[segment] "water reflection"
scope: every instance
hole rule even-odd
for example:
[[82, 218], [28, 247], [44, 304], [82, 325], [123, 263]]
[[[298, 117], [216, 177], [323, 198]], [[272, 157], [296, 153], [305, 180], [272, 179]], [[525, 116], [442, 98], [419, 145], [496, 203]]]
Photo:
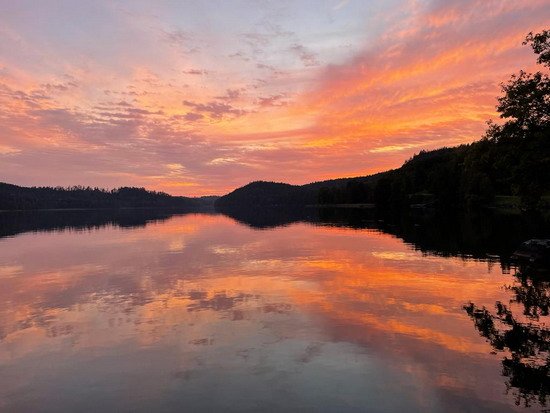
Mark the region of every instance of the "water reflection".
[[484, 307], [478, 307], [472, 302], [465, 306], [465, 310], [475, 323], [475, 327], [497, 352], [505, 354], [502, 360], [502, 375], [507, 378], [507, 389], [512, 391], [515, 395], [516, 404], [528, 407], [538, 403], [542, 407], [546, 407], [550, 393], [550, 331], [548, 327], [548, 310], [550, 295], [550, 284], [547, 271], [526, 267], [520, 267], [515, 275], [517, 281], [512, 285], [506, 288], [513, 293], [507, 305], [499, 300], [494, 305], [494, 313]]
[[79, 231], [99, 229], [108, 226], [131, 227], [144, 227], [147, 223], [165, 220], [175, 215], [195, 212], [208, 213], [208, 211], [189, 211], [173, 209], [145, 209], [141, 209], [65, 210], [8, 211], [0, 211], [0, 238], [26, 232], [72, 230]]
[[398, 212], [391, 212], [372, 209], [350, 208], [311, 208], [277, 207], [273, 208], [252, 209], [248, 208], [223, 210], [223, 212], [234, 219], [253, 228], [264, 229], [277, 227], [299, 222], [308, 222], [317, 225], [338, 226], [359, 229], [374, 229], [397, 236], [407, 243], [414, 245], [416, 249], [427, 253], [444, 256], [456, 256], [474, 258], [493, 258], [497, 260], [503, 259], [502, 264], [506, 265], [510, 256], [520, 243], [531, 238], [546, 238], [550, 233], [550, 221], [545, 217], [537, 214], [527, 215], [506, 214], [489, 211], [480, 211], [472, 213], [461, 213], [456, 211], [410, 210]]
[[[92, 231], [27, 232], [0, 240], [0, 363], [0, 410], [15, 411], [171, 411], [175, 410], [216, 411], [298, 410], [303, 411], [518, 411], [515, 393], [506, 394], [506, 384], [502, 379], [501, 356], [492, 354], [493, 346], [472, 327], [463, 305], [472, 302], [472, 314], [497, 302], [528, 308], [528, 320], [542, 322], [547, 312], [538, 292], [521, 289], [521, 276], [505, 275], [492, 260], [465, 258], [473, 255], [466, 242], [459, 245], [459, 256], [430, 252], [420, 241], [411, 246], [395, 235], [410, 234], [399, 225], [362, 216], [356, 230], [318, 213], [316, 218], [260, 232], [222, 215], [186, 214], [152, 221], [143, 226], [108, 225]], [[508, 385], [518, 390], [518, 373]], [[394, 232], [384, 233], [382, 227], [394, 228]]]

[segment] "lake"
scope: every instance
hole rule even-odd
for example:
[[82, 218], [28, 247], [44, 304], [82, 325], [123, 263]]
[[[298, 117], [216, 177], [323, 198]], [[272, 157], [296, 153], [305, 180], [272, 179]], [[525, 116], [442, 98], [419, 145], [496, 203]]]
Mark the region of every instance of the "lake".
[[321, 212], [314, 217], [283, 218], [279, 221], [208, 213], [181, 214], [140, 212], [117, 213], [76, 211], [41, 213], [4, 213], [0, 218], [0, 411], [14, 412], [171, 411], [430, 412], [520, 412], [544, 410], [549, 383], [547, 358], [550, 342], [548, 323], [549, 284], [533, 268], [519, 268], [506, 260], [522, 239], [544, 229], [517, 224], [496, 225], [483, 219], [478, 223], [450, 222], [451, 229], [423, 217], [393, 223], [359, 215], [344, 219], [341, 212]]

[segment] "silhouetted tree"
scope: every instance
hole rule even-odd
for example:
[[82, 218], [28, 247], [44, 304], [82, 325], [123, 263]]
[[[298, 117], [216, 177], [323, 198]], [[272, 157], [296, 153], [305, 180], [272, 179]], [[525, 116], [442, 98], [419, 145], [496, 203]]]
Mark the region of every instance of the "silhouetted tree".
[[[550, 138], [550, 78], [547, 72], [526, 73], [523, 69], [502, 86], [503, 95], [499, 99], [497, 110], [502, 118], [506, 120], [502, 125], [490, 124], [485, 137], [495, 143], [504, 145], [512, 143], [515, 147], [515, 157], [516, 165], [506, 165], [510, 168], [513, 192], [519, 195], [526, 208], [532, 209], [537, 207], [541, 197], [548, 188], [548, 183], [550, 179], [550, 146], [549, 142]], [[538, 56], [537, 62], [547, 69], [550, 67], [550, 31], [545, 30], [537, 34], [530, 33], [523, 44], [529, 44]]]

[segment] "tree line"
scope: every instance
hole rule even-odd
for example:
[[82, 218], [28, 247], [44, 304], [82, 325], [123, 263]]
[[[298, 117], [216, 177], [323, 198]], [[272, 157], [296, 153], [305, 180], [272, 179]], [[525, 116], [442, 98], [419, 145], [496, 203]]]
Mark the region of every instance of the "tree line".
[[76, 186], [66, 188], [60, 187], [24, 187], [0, 182], [0, 210], [60, 209], [83, 208], [147, 208], [151, 207], [192, 208], [203, 206], [206, 201], [199, 198], [176, 197], [162, 192], [149, 191], [144, 188], [132, 187], [123, 187], [110, 190], [90, 187]]

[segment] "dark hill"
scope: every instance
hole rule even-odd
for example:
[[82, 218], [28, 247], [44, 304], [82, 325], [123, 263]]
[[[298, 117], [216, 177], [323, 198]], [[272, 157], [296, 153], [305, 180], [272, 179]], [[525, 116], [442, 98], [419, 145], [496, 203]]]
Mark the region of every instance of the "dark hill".
[[286, 183], [282, 183], [262, 181], [255, 181], [237, 189], [226, 195], [219, 198], [215, 204], [217, 209], [237, 208], [261, 206], [263, 207], [282, 206], [302, 206], [320, 203], [319, 194], [320, 190], [344, 188], [348, 186], [375, 185], [381, 177], [388, 172], [384, 172], [368, 176], [335, 179], [315, 182], [303, 185], [291, 185]]
[[307, 190], [302, 187], [283, 183], [268, 182], [262, 181], [255, 181], [237, 189], [226, 195], [219, 198], [216, 202], [216, 208], [230, 208], [236, 206], [269, 206], [292, 205], [301, 205], [315, 201], [316, 192]]

